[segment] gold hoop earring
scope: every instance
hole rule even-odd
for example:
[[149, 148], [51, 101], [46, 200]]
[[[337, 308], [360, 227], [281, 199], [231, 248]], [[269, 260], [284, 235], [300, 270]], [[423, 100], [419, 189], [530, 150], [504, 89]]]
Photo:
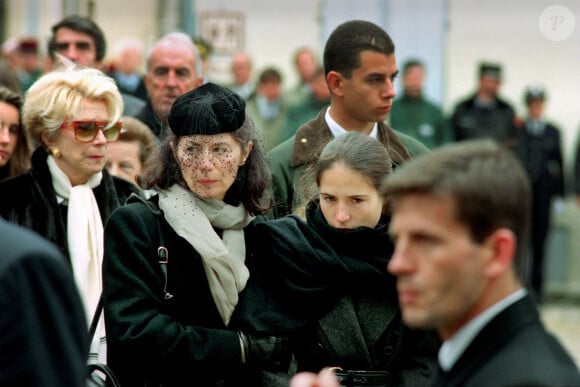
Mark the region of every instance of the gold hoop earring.
[[51, 154], [56, 158], [60, 158], [62, 155], [61, 151], [59, 149], [55, 148], [56, 149], [51, 150]]

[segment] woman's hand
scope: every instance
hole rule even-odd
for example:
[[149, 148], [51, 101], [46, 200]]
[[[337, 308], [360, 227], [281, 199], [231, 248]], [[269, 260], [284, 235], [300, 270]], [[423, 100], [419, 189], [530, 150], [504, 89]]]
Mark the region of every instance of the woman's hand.
[[333, 368], [325, 368], [318, 374], [306, 372], [302, 372], [297, 374], [291, 379], [290, 383], [290, 387], [340, 387], [339, 383], [333, 371]]

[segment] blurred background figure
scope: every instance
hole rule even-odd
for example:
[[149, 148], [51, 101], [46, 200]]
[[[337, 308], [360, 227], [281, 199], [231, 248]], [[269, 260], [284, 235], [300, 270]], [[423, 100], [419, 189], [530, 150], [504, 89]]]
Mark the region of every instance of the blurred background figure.
[[498, 95], [502, 80], [502, 67], [496, 63], [484, 63], [479, 64], [479, 83], [476, 93], [459, 103], [454, 110], [451, 121], [454, 137], [458, 141], [469, 139], [486, 137], [494, 139], [503, 144], [511, 147], [515, 146], [516, 134], [514, 123], [515, 113], [511, 105], [502, 99]]
[[[104, 34], [100, 27], [93, 21], [87, 17], [76, 15], [70, 15], [61, 20], [52, 27], [52, 35], [48, 44], [48, 51], [53, 63], [55, 58], [55, 52], [74, 62], [84, 66], [96, 68], [100, 70], [104, 70], [104, 65], [103, 61], [106, 53], [106, 42]], [[124, 108], [123, 113], [126, 115], [135, 115], [144, 106], [145, 102], [125, 92], [121, 92]]]
[[418, 60], [414, 59], [406, 62], [403, 66], [402, 82], [403, 86], [402, 95], [394, 100], [392, 109], [389, 118], [391, 126], [396, 130], [409, 135], [415, 138], [431, 149], [452, 141], [453, 137], [450, 129], [442, 111], [441, 107], [428, 100], [423, 94], [423, 88], [425, 77], [425, 68], [423, 63]]
[[40, 55], [38, 41], [36, 38], [29, 37], [19, 40], [16, 52], [19, 57], [19, 67], [17, 73], [19, 80], [22, 93], [25, 93], [28, 89], [43, 73], [41, 57]]
[[315, 53], [310, 47], [301, 47], [295, 51], [293, 58], [294, 66], [298, 77], [298, 81], [296, 85], [285, 93], [285, 97], [288, 103], [293, 103], [306, 97], [311, 95], [311, 89], [309, 83], [312, 79], [317, 69], [320, 65]]
[[19, 94], [21, 93], [20, 84], [18, 77], [16, 72], [8, 60], [0, 56], [0, 86], [4, 86], [15, 92]]
[[199, 52], [201, 58], [202, 64], [202, 74], [206, 75], [204, 78], [204, 83], [208, 82], [207, 76], [209, 68], [209, 62], [210, 58], [213, 53], [213, 47], [211, 43], [204, 39], [198, 37], [193, 39], [193, 41], [197, 48]]
[[540, 86], [530, 86], [525, 90], [524, 97], [527, 113], [525, 119], [516, 121], [520, 142], [518, 148], [518, 153], [532, 184], [533, 202], [532, 200], [531, 260], [530, 287], [534, 296], [539, 303], [542, 299], [543, 291], [546, 241], [550, 225], [552, 202], [554, 196], [564, 197], [564, 183], [563, 162], [560, 129], [545, 119], [544, 114], [545, 103], [547, 97], [544, 88]]
[[114, 54], [113, 67], [110, 74], [116, 82], [121, 92], [127, 93], [136, 97], [144, 101], [148, 98], [143, 78], [140, 69], [143, 63], [144, 57], [144, 45], [140, 40], [128, 38], [118, 42], [115, 47]]
[[123, 178], [138, 186], [136, 177], [141, 174], [147, 156], [151, 154], [155, 148], [156, 144], [156, 139], [154, 135], [148, 127], [136, 118], [127, 116], [122, 116], [121, 121], [123, 124], [123, 129], [117, 141], [107, 144], [107, 157], [106, 166], [111, 175]]
[[18, 44], [18, 39], [15, 37], [10, 37], [2, 43], [1, 49], [1, 53], [0, 57], [5, 58], [14, 71], [18, 70], [20, 66], [18, 52], [17, 54]]
[[253, 73], [253, 68], [252, 61], [248, 53], [244, 52], [235, 53], [232, 58], [231, 65], [232, 83], [225, 86], [244, 98], [247, 99], [254, 93], [256, 86], [252, 77]]
[[288, 107], [285, 126], [282, 132], [280, 141], [283, 141], [293, 136], [296, 132], [298, 128], [315, 117], [322, 109], [330, 104], [330, 91], [326, 82], [324, 70], [320, 65], [308, 81], [308, 85], [310, 92], [304, 95], [299, 99], [292, 102], [287, 100]]
[[134, 116], [147, 125], [157, 137], [162, 136], [163, 130], [167, 122], [167, 117], [174, 101], [183, 94], [203, 84], [202, 62], [198, 49], [189, 36], [181, 32], [171, 32], [160, 38], [149, 51], [146, 61], [146, 72], [144, 77], [148, 98], [145, 106]]
[[278, 70], [272, 67], [268, 67], [261, 72], [259, 76], [255, 92], [247, 101], [247, 112], [254, 122], [257, 132], [257, 136], [260, 141], [266, 153], [282, 141], [281, 135], [285, 124], [287, 106], [282, 96], [282, 75]]
[[30, 140], [22, 124], [21, 116], [22, 100], [19, 94], [5, 87], [0, 85], [0, 181], [9, 177], [15, 176], [25, 172], [30, 167], [31, 145]]

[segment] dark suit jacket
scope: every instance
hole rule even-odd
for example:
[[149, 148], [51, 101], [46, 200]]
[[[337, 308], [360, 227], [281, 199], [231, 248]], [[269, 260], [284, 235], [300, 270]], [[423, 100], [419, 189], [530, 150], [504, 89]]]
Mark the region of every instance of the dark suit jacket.
[[555, 337], [546, 331], [542, 324], [537, 309], [529, 295], [505, 309], [483, 328], [449, 372], [439, 374], [434, 386], [443, 386], [448, 387], [461, 386], [580, 386], [580, 376], [577, 366]]
[[71, 273], [57, 249], [51, 244], [32, 232], [0, 219], [0, 245], [2, 249], [0, 264], [0, 330], [2, 334], [0, 341], [0, 385], [25, 387], [40, 386], [57, 387], [66, 386], [77, 387], [86, 386], [88, 346], [89, 341], [84, 310]]

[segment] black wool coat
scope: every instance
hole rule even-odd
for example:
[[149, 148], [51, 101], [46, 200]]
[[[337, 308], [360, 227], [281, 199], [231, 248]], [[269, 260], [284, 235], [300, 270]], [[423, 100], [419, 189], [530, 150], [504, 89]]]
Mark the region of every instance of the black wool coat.
[[307, 208], [307, 223], [295, 215], [256, 224], [256, 232], [261, 238], [250, 265], [251, 277], [234, 315], [233, 323], [238, 324], [245, 330], [260, 334], [289, 335], [299, 369], [317, 372], [325, 366], [337, 366], [347, 370], [386, 371], [392, 386], [408, 386], [429, 385], [436, 370], [436, 357], [439, 341], [434, 332], [412, 331], [403, 325], [396, 291], [395, 278], [387, 272], [386, 267], [393, 251], [393, 246], [387, 233], [389, 219], [384, 217], [376, 228], [361, 227], [347, 231], [335, 229], [327, 224], [317, 203], [312, 201]]
[[[200, 255], [185, 239], [178, 235], [168, 223], [158, 205], [158, 196], [154, 196], [147, 201], [130, 199], [127, 205], [115, 211], [105, 229], [105, 253], [103, 265], [105, 318], [108, 344], [108, 363], [116, 373], [123, 387], [138, 386], [229, 386], [256, 385], [246, 381], [241, 359], [240, 341], [236, 331], [228, 328], [221, 318], [212, 297]], [[164, 277], [159, 263], [158, 250], [160, 246], [166, 247], [168, 254], [166, 291], [172, 296], [166, 298]], [[246, 245], [250, 244], [253, 223], [245, 228]]]
[[[53, 188], [52, 179], [47, 162], [48, 154], [44, 148], [37, 148], [33, 154], [31, 160], [31, 168], [24, 174], [10, 178], [0, 182], [0, 215], [6, 219], [34, 231], [55, 244], [70, 262], [70, 257], [67, 245], [66, 212], [57, 202], [56, 194]], [[104, 225], [114, 210], [125, 203], [126, 199], [133, 193], [140, 194], [139, 189], [128, 181], [112, 176], [104, 168], [102, 182], [93, 190], [99, 209], [102, 221]]]

